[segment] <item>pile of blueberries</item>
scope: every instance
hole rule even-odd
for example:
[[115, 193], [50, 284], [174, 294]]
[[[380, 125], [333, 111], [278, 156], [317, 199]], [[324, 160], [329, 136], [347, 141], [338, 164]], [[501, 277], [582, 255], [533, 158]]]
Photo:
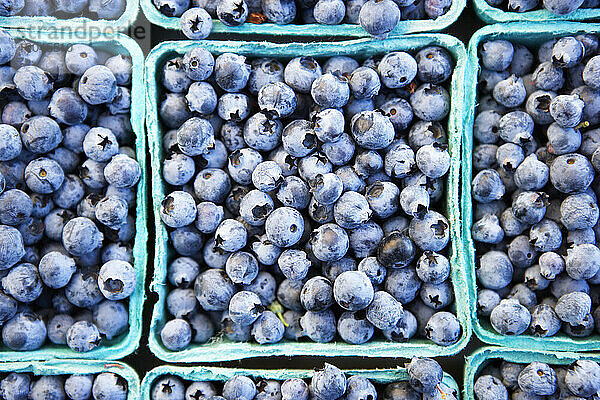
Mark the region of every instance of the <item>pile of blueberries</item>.
[[0, 3], [0, 16], [5, 17], [21, 16], [42, 17], [47, 17], [52, 16], [61, 19], [68, 19], [78, 17], [87, 17], [94, 20], [102, 19], [107, 20], [116, 20], [123, 14], [126, 7], [126, 0], [2, 0]]
[[562, 16], [571, 14], [580, 9], [595, 9], [600, 8], [600, 0], [516, 0], [484, 0], [490, 5], [494, 7], [501, 7], [506, 9], [507, 11], [520, 13], [540, 9], [545, 9], [549, 11], [553, 14]]
[[444, 347], [454, 344], [461, 335], [461, 327], [453, 311], [454, 297], [448, 251], [451, 227], [445, 215], [445, 179], [451, 163], [444, 126], [450, 107], [448, 86], [454, 63], [447, 50], [432, 45], [412, 54], [398, 51], [364, 60], [361, 65], [353, 58], [339, 56], [319, 61], [311, 57], [296, 57], [285, 63], [267, 58], [249, 60], [244, 56], [227, 52], [216, 57], [200, 46], [165, 63], [159, 80], [165, 94], [158, 111], [164, 128], [162, 170], [166, 194], [158, 211], [169, 232], [172, 254], [167, 273], [170, 290], [165, 305], [172, 319], [161, 328], [162, 344], [171, 351], [184, 350], [191, 342], [204, 343], [217, 334], [242, 343], [252, 339], [261, 344], [305, 338], [326, 344], [338, 337], [351, 344], [367, 343], [379, 330], [389, 340], [403, 342], [417, 335]]
[[97, 348], [102, 338], [111, 340], [128, 329], [128, 298], [136, 288], [137, 274], [133, 266], [132, 246], [135, 234], [136, 185], [142, 175], [133, 146], [134, 136], [130, 121], [131, 60], [127, 56], [110, 54], [82, 44], [46, 48], [25, 39], [16, 43], [7, 31], [0, 30], [0, 283], [0, 324], [2, 328], [2, 343], [12, 350], [25, 351], [39, 349], [46, 341], [82, 352]]
[[190, 39], [205, 39], [212, 31], [212, 19], [219, 19], [224, 25], [233, 27], [248, 23], [258, 24], [268, 22], [280, 25], [295, 24], [320, 24], [325, 25], [352, 24], [360, 24], [364, 30], [375, 38], [384, 39], [397, 25], [400, 20], [412, 20], [435, 19], [447, 13], [452, 5], [452, 0], [152, 0], [156, 8], [166, 17], [179, 17], [183, 33]]
[[61, 399], [80, 400], [126, 400], [128, 396], [128, 384], [127, 380], [116, 374], [109, 372], [103, 372], [96, 375], [89, 374], [59, 375], [34, 375], [27, 373], [18, 373], [14, 372], [4, 376], [0, 381], [0, 395], [3, 399], [12, 400], [26, 399], [35, 400]]
[[581, 359], [576, 361], [569, 365], [559, 366], [553, 366], [540, 362], [533, 362], [528, 365], [504, 361], [494, 360], [480, 371], [474, 385], [474, 392], [476, 400], [542, 399], [567, 399], [571, 400], [588, 399], [596, 399], [600, 397], [600, 365], [594, 361]]
[[359, 375], [347, 376], [339, 368], [327, 363], [322, 369], [316, 369], [309, 383], [301, 378], [291, 378], [283, 381], [259, 379], [255, 382], [252, 378], [237, 374], [221, 385], [217, 385], [213, 382], [202, 381], [186, 382], [174, 375], [165, 375], [157, 378], [152, 385], [150, 400], [195, 400], [199, 399], [214, 400], [322, 400], [355, 399], [375, 400], [379, 397], [386, 400], [404, 399], [423, 400], [455, 400], [459, 397], [457, 391], [443, 383], [443, 370], [435, 360], [414, 358], [407, 366], [408, 380], [381, 385]]
[[561, 331], [572, 337], [587, 337], [600, 328], [600, 250], [597, 246], [599, 211], [597, 201], [600, 187], [595, 172], [600, 170], [600, 79], [600, 56], [598, 52], [598, 38], [590, 33], [551, 40], [542, 44], [536, 53], [522, 45], [502, 40], [485, 41], [480, 48], [481, 68], [478, 86], [480, 99], [474, 129], [473, 167], [472, 196], [474, 200], [474, 220], [472, 236], [476, 244], [476, 272], [479, 289], [477, 304], [478, 315], [489, 319], [494, 330], [504, 335], [518, 335], [526, 333], [539, 337], [554, 336]]

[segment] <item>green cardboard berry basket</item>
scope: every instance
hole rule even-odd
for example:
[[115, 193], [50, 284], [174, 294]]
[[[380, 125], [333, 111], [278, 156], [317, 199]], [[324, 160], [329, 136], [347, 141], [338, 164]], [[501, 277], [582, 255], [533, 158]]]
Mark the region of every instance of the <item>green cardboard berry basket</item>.
[[469, 66], [465, 80], [467, 112], [463, 134], [463, 144], [461, 212], [465, 255], [465, 264], [471, 301], [471, 317], [475, 334], [483, 341], [489, 344], [500, 345], [509, 347], [537, 350], [572, 351], [595, 351], [600, 350], [600, 335], [596, 334], [586, 338], [572, 338], [562, 333], [548, 338], [538, 338], [528, 334], [517, 336], [505, 336], [498, 333], [494, 330], [489, 322], [478, 317], [476, 308], [477, 294], [477, 284], [475, 272], [475, 251], [471, 233], [471, 227], [473, 223], [473, 207], [471, 193], [473, 136], [473, 129], [477, 100], [477, 82], [479, 67], [478, 49], [481, 43], [488, 40], [503, 39], [535, 48], [545, 41], [555, 38], [584, 33], [593, 33], [600, 34], [600, 25], [569, 22], [557, 24], [548, 24], [525, 22], [486, 26], [475, 33], [470, 42], [468, 50]]
[[472, 0], [476, 12], [481, 19], [487, 23], [491, 24], [509, 22], [546, 22], [546, 23], [566, 21], [588, 21], [600, 19], [600, 9], [580, 9], [568, 15], [558, 16], [544, 9], [534, 10], [521, 13], [504, 11], [503, 9], [489, 5], [486, 0]]
[[[317, 45], [306, 43], [275, 44], [265, 42], [203, 41], [165, 42], [156, 47], [149, 55], [146, 62], [146, 73], [148, 88], [147, 126], [152, 158], [153, 200], [156, 233], [155, 270], [150, 289], [158, 294], [158, 300], [154, 307], [149, 337], [150, 348], [159, 359], [172, 362], [213, 362], [254, 357], [308, 355], [321, 354], [331, 357], [346, 356], [386, 357], [439, 356], [456, 354], [468, 343], [471, 333], [468, 305], [467, 289], [462, 260], [462, 248], [460, 242], [458, 190], [461, 136], [459, 130], [462, 126], [464, 105], [463, 76], [466, 64], [466, 52], [461, 42], [452, 36], [437, 34], [417, 34], [381, 41], [366, 39], [335, 43], [321, 43]], [[449, 149], [452, 159], [447, 185], [446, 209], [451, 228], [451, 263], [457, 316], [462, 326], [462, 335], [456, 344], [446, 347], [438, 346], [426, 340], [413, 340], [408, 343], [395, 343], [382, 340], [373, 341], [362, 345], [352, 345], [340, 342], [326, 344], [285, 341], [277, 344], [261, 345], [254, 343], [235, 343], [223, 338], [214, 338], [208, 343], [201, 345], [194, 344], [179, 353], [170, 351], [161, 344], [160, 330], [167, 320], [165, 301], [167, 293], [167, 265], [172, 251], [168, 244], [168, 235], [159, 215], [160, 205], [165, 196], [165, 187], [162, 177], [162, 161], [163, 155], [162, 136], [165, 131], [158, 117], [158, 105], [162, 96], [159, 82], [161, 67], [171, 58], [182, 54], [197, 46], [203, 46], [214, 54], [230, 52], [256, 57], [292, 58], [300, 55], [321, 58], [342, 55], [354, 56], [360, 59], [397, 50], [413, 51], [429, 45], [445, 47], [457, 61], [451, 84], [452, 105], [448, 121]]]
[[589, 354], [566, 352], [559, 352], [545, 351], [541, 349], [537, 350], [518, 350], [513, 348], [497, 347], [485, 347], [476, 351], [466, 358], [463, 392], [463, 398], [466, 400], [475, 400], [474, 389], [474, 385], [480, 371], [493, 360], [499, 360], [527, 365], [533, 362], [542, 362], [551, 365], [568, 365], [578, 360], [591, 360], [596, 362], [600, 362], [600, 355], [596, 354]]
[[[289, 37], [312, 37], [316, 38], [351, 37], [369, 37], [369, 35], [360, 25], [352, 24], [329, 25], [313, 24], [295, 24], [279, 25], [272, 23], [255, 24], [245, 23], [237, 27], [228, 27], [218, 20], [213, 19], [213, 33], [225, 33], [239, 37], [243, 35], [253, 35]], [[434, 20], [416, 20], [400, 21], [396, 28], [391, 32], [389, 36], [397, 36], [411, 33], [441, 31], [456, 22], [466, 5], [466, 0], [453, 0], [452, 6], [447, 13]], [[151, 23], [167, 29], [181, 31], [180, 17], [168, 17], [159, 12], [151, 0], [141, 0], [141, 7], [146, 17]]]
[[131, 122], [135, 137], [135, 147], [138, 160], [143, 173], [137, 186], [136, 213], [136, 232], [133, 251], [134, 261], [133, 265], [137, 273], [137, 285], [135, 291], [129, 298], [129, 328], [126, 333], [109, 341], [105, 339], [99, 347], [86, 353], [75, 352], [66, 346], [55, 345], [48, 342], [38, 350], [23, 352], [13, 351], [0, 345], [0, 360], [5, 361], [13, 361], [74, 358], [85, 359], [120, 359], [132, 353], [138, 347], [142, 329], [142, 309], [145, 298], [145, 281], [147, 258], [147, 248], [148, 232], [147, 228], [146, 181], [146, 144], [144, 130], [145, 99], [143, 81], [143, 54], [136, 42], [123, 34], [117, 33], [107, 36], [71, 34], [64, 32], [57, 38], [53, 32], [29, 31], [10, 29], [8, 31], [16, 41], [26, 39], [44, 45], [55, 45], [67, 46], [78, 43], [88, 44], [97, 49], [101, 49], [117, 54], [124, 54], [132, 58], [131, 117]]
[[112, 20], [108, 20], [104, 19], [96, 20], [86, 17], [77, 17], [65, 19], [59, 18], [52, 16], [0, 16], [0, 27], [11, 28], [34, 30], [45, 30], [53, 33], [59, 37], [63, 37], [64, 32], [72, 32], [84, 37], [87, 34], [93, 34], [97, 37], [104, 34], [112, 35], [118, 32], [124, 31], [130, 27], [137, 19], [139, 11], [139, 0], [126, 0], [126, 7], [123, 13], [118, 19]]
[[[315, 372], [311, 370], [257, 370], [226, 368], [160, 366], [148, 372], [142, 381], [141, 388], [141, 395], [140, 400], [150, 400], [150, 396], [153, 384], [156, 379], [163, 375], [172, 375], [177, 376], [184, 380], [193, 381], [207, 381], [223, 383], [233, 376], [239, 375], [246, 376], [256, 379], [266, 379], [282, 381], [293, 378], [310, 379]], [[344, 370], [347, 376], [354, 375], [358, 375], [366, 378], [377, 384], [387, 384], [400, 381], [408, 381], [408, 376], [405, 368], [398, 368], [396, 369], [368, 370]], [[443, 383], [460, 393], [457, 383], [450, 375], [444, 373]]]
[[130, 400], [138, 400], [140, 395], [140, 380], [136, 372], [130, 366], [121, 362], [96, 360], [54, 360], [42, 362], [0, 362], [0, 374], [19, 373], [29, 373], [35, 376], [67, 375], [78, 374], [97, 374], [105, 372], [111, 372], [123, 378], [127, 381], [128, 389], [128, 394], [127, 398]]

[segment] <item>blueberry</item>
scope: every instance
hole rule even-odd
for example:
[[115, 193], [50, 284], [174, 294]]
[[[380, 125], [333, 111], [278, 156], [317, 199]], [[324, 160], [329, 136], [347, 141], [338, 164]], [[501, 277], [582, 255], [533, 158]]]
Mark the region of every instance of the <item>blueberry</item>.
[[341, 274], [335, 280], [333, 288], [334, 297], [337, 303], [343, 308], [350, 311], [356, 311], [364, 309], [373, 301], [374, 291], [372, 284], [367, 275], [359, 271], [348, 271]]
[[441, 311], [432, 315], [424, 329], [425, 331], [426, 337], [439, 346], [449, 346], [454, 344], [459, 340], [461, 333], [461, 326], [456, 316], [449, 312]]
[[267, 115], [277, 118], [287, 117], [295, 111], [297, 104], [297, 98], [292, 88], [282, 82], [275, 82], [264, 85], [258, 92], [258, 103], [261, 110]]
[[[350, 95], [350, 88], [347, 77], [327, 73], [320, 76], [314, 80], [311, 86], [311, 94], [315, 103], [325, 108], [341, 108], [348, 102]], [[336, 1], [334, 0], [324, 0], [327, 1]]]
[[263, 161], [263, 159], [260, 153], [250, 148], [242, 148], [244, 149], [234, 151], [229, 157], [228, 168], [231, 178], [240, 184], [245, 185], [252, 183], [252, 175], [257, 166]]
[[421, 119], [427, 121], [439, 121], [446, 117], [449, 112], [450, 106], [450, 100], [448, 92], [443, 87], [430, 84], [423, 84], [410, 96], [410, 102], [415, 115]]
[[334, 204], [342, 194], [343, 190], [343, 181], [336, 174], [332, 173], [322, 175], [318, 174], [310, 183], [312, 192], [315, 200], [321, 204], [326, 205]]
[[196, 279], [194, 289], [199, 303], [206, 311], [221, 311], [226, 309], [232, 296], [235, 292], [235, 288], [233, 283], [225, 272], [225, 271], [217, 269], [209, 269], [198, 275]]
[[114, 98], [117, 92], [116, 79], [111, 70], [104, 66], [96, 65], [86, 70], [79, 82], [78, 89], [78, 93], [84, 101], [91, 105], [97, 105], [111, 102]]
[[331, 342], [334, 338], [337, 330], [335, 316], [331, 309], [325, 309], [327, 310], [316, 312], [308, 311], [300, 318], [300, 324], [307, 337], [318, 343], [326, 343]]
[[227, 274], [233, 283], [238, 284], [250, 284], [256, 277], [258, 273], [258, 264], [254, 256], [249, 253], [240, 251], [233, 254], [227, 260], [225, 268]]
[[215, 59], [214, 76], [217, 83], [222, 89], [228, 92], [237, 92], [244, 88], [248, 81], [251, 69], [249, 64], [246, 63], [246, 57], [231, 53], [224, 53]]
[[31, 264], [23, 263], [11, 268], [7, 275], [1, 280], [2, 287], [5, 293], [11, 296], [16, 300], [23, 303], [29, 303], [37, 299], [41, 294], [43, 287], [37, 268]]
[[250, 113], [250, 101], [247, 95], [236, 93], [225, 93], [218, 99], [217, 110], [219, 117], [226, 121], [242, 121], [246, 119]]
[[265, 193], [273, 191], [279, 187], [283, 181], [283, 172], [281, 167], [274, 161], [265, 161], [257, 164], [252, 173], [252, 182], [257, 189]]
[[227, 0], [218, 3], [217, 8], [217, 16], [221, 22], [228, 26], [239, 26], [245, 22], [248, 15], [248, 6], [244, 0]]
[[194, 192], [200, 200], [216, 202], [221, 202], [224, 200], [231, 189], [231, 184], [229, 176], [221, 169], [215, 168], [206, 168], [198, 173], [193, 183], [194, 188]]
[[[188, 107], [190, 111], [205, 115], [211, 114], [217, 108], [217, 96], [215, 91], [211, 84], [206, 82], [195, 82], [191, 84], [185, 97], [185, 106], [181, 107], [181, 111], [177, 109], [177, 112], [185, 112], [185, 114], [181, 118], [186, 120], [190, 117], [186, 112]], [[161, 106], [163, 110], [163, 114], [167, 112], [166, 108], [171, 100], [180, 99], [180, 97], [174, 97], [176, 94], [168, 94], [165, 103]], [[168, 120], [167, 115], [162, 115], [164, 120]]]
[[45, 116], [35, 116], [25, 121], [21, 127], [21, 138], [26, 149], [34, 153], [46, 153], [58, 147], [63, 138], [62, 132], [57, 122], [52, 119]]
[[185, 387], [183, 383], [177, 376], [169, 375], [164, 376], [160, 377], [153, 382], [153, 386], [151, 390], [150, 397], [154, 400], [171, 400], [184, 399], [185, 393]]
[[582, 77], [585, 84], [595, 89], [600, 89], [600, 56], [594, 56], [588, 60], [582, 73]]
[[490, 400], [494, 399], [503, 400], [507, 400], [509, 399], [507, 388], [502, 384], [501, 380], [494, 376], [490, 375], [483, 375], [478, 377], [474, 385], [474, 389], [475, 397], [479, 400]]
[[322, 70], [318, 62], [311, 57], [298, 57], [289, 61], [284, 71], [284, 79], [286, 84], [299, 93], [310, 93], [313, 83], [318, 77], [322, 75]]
[[97, 327], [92, 323], [85, 321], [77, 321], [68, 329], [66, 339], [67, 345], [73, 350], [77, 352], [87, 352], [92, 350], [100, 344], [101, 338]]
[[543, 6], [549, 11], [554, 14], [559, 15], [567, 15], [572, 13], [578, 9], [583, 3], [583, 0], [573, 0], [565, 2], [558, 1], [554, 0], [543, 0]]
[[179, 351], [187, 347], [191, 341], [192, 332], [189, 323], [182, 319], [174, 319], [167, 322], [162, 329], [160, 333], [163, 345], [170, 351]]
[[53, 87], [50, 75], [38, 67], [31, 65], [29, 66], [24, 66], [18, 69], [15, 74], [13, 80], [19, 95], [26, 100], [38, 101], [42, 100], [48, 96]]
[[43, 283], [47, 286], [54, 289], [61, 288], [67, 285], [76, 269], [75, 260], [65, 255], [58, 252], [50, 252], [42, 257], [39, 263], [38, 270]]
[[5, 64], [9, 62], [14, 56], [16, 51], [16, 44], [14, 40], [10, 34], [6, 30], [2, 29], [0, 32], [0, 64]]
[[309, 187], [303, 180], [295, 176], [287, 176], [280, 186], [277, 195], [277, 199], [285, 206], [294, 208], [300, 210], [304, 209], [307, 207], [310, 200], [309, 193]]
[[277, 247], [289, 247], [297, 243], [303, 235], [304, 229], [304, 221], [300, 213], [295, 209], [288, 207], [281, 207], [274, 210], [267, 218], [265, 226], [267, 236]]
[[533, 362], [524, 368], [518, 376], [518, 382], [519, 386], [524, 392], [542, 396], [553, 394], [557, 389], [558, 385], [555, 371], [547, 364], [539, 362]]
[[325, 363], [324, 367], [315, 371], [311, 381], [311, 387], [315, 395], [319, 398], [329, 398], [336, 399], [342, 397], [346, 391], [347, 387], [347, 380], [345, 374], [335, 366]]
[[108, 184], [120, 189], [125, 188], [130, 188], [136, 185], [139, 181], [141, 177], [141, 168], [138, 162], [134, 159], [126, 155], [120, 154], [116, 154], [105, 167], [104, 172], [105, 178]]
[[264, 15], [271, 21], [276, 24], [284, 25], [291, 23], [295, 19], [297, 10], [296, 6], [296, 2], [293, 0], [265, 0], [261, 2]]
[[95, 398], [109, 398], [117, 400], [124, 400], [127, 398], [128, 390], [128, 384], [122, 377], [114, 373], [108, 372], [104, 372], [96, 375], [92, 388], [92, 396]]
[[117, 229], [126, 222], [128, 207], [126, 201], [120, 197], [116, 196], [111, 196], [101, 199], [96, 205], [95, 212], [96, 220], [106, 226], [112, 229]]
[[562, 236], [558, 224], [551, 220], [547, 219], [543, 219], [541, 222], [533, 226], [530, 231], [530, 243], [536, 251], [544, 252], [557, 250], [560, 246], [562, 242]]
[[369, 0], [361, 8], [359, 16], [359, 20], [361, 27], [376, 39], [385, 39], [389, 34], [397, 25], [400, 19], [400, 12], [399, 8], [393, 0]]
[[494, 87], [493, 92], [494, 99], [503, 106], [510, 108], [518, 107], [525, 101], [527, 93], [522, 79], [512, 74], [510, 77], [497, 83]]
[[235, 294], [231, 299], [229, 306], [229, 317], [234, 323], [242, 325], [252, 325], [259, 317], [264, 310], [261, 300], [255, 293], [247, 291], [243, 291]]
[[161, 202], [160, 215], [163, 222], [170, 227], [177, 228], [191, 224], [196, 218], [196, 206], [194, 198], [189, 193], [181, 191], [176, 191], [171, 193]]
[[585, 191], [589, 186], [594, 176], [594, 172], [588, 160], [582, 155], [575, 153], [558, 156], [552, 163], [550, 167], [550, 180], [555, 188], [564, 193], [571, 193]]
[[98, 274], [98, 285], [104, 297], [110, 300], [121, 300], [130, 296], [136, 288], [137, 282], [137, 276], [133, 267], [130, 263], [119, 260], [112, 260], [102, 265]]
[[532, 313], [532, 316], [530, 330], [532, 334], [538, 337], [548, 337], [553, 336], [558, 333], [561, 327], [561, 322], [554, 310], [551, 306], [544, 304], [540, 304], [535, 307]]
[[31, 384], [31, 380], [30, 376], [24, 373], [10, 372], [5, 378], [0, 381], [0, 391], [5, 398], [12, 400], [23, 399], [28, 398], [30, 390]]
[[217, 392], [213, 384], [210, 382], [195, 381], [190, 384], [187, 388], [185, 392], [185, 400], [193, 400], [197, 397], [201, 398], [203, 397], [208, 398], [212, 398], [212, 396], [217, 396]]
[[65, 393], [70, 399], [77, 400], [86, 400], [92, 396], [92, 390], [94, 379], [94, 375], [71, 375], [65, 379], [64, 385], [64, 389]]
[[258, 344], [277, 343], [283, 339], [285, 328], [283, 323], [276, 314], [270, 311], [264, 311], [252, 326], [252, 335]]
[[305, 310], [317, 312], [327, 310], [333, 303], [333, 290], [331, 282], [327, 279], [323, 277], [315, 277], [310, 279], [304, 284], [300, 296], [300, 300]]
[[316, 21], [320, 24], [329, 25], [335, 25], [340, 24], [343, 20], [345, 16], [346, 10], [346, 6], [342, 0], [319, 0], [315, 5], [313, 11], [314, 17]]
[[376, 327], [384, 331], [387, 330], [393, 330], [404, 317], [404, 311], [401, 304], [392, 296], [388, 293], [384, 291], [377, 291], [374, 295], [373, 301], [367, 309], [367, 319]]
[[93, 322], [98, 328], [99, 332], [109, 340], [111, 340], [125, 332], [128, 327], [129, 317], [127, 308], [123, 303], [109, 300], [106, 300], [93, 307]]
[[309, 388], [307, 384], [302, 380], [298, 378], [291, 378], [284, 381], [281, 385], [281, 395], [282, 400], [308, 400], [309, 396]]
[[552, 91], [558, 91], [564, 84], [565, 80], [563, 70], [549, 61], [547, 61], [540, 64], [533, 72], [532, 79], [534, 84], [538, 89]]
[[410, 237], [414, 240], [415, 244], [423, 250], [440, 251], [445, 248], [449, 241], [449, 224], [447, 219], [438, 212], [431, 210], [424, 215], [422, 219], [413, 219], [410, 224], [409, 229]]
[[496, 40], [492, 41], [488, 41], [483, 43], [479, 52], [483, 65], [488, 69], [499, 72], [507, 69], [510, 65], [512, 61], [514, 53], [514, 48], [511, 42], [503, 40]]
[[537, 90], [529, 95], [525, 103], [525, 108], [527, 112], [533, 119], [536, 123], [544, 125], [550, 124], [554, 122], [554, 119], [550, 112], [550, 106], [553, 99], [557, 96], [554, 92], [542, 90]]
[[432, 393], [442, 381], [443, 377], [443, 372], [441, 367], [435, 360], [427, 358], [416, 358], [415, 356], [407, 366], [409, 382], [413, 389], [421, 393]]
[[366, 67], [360, 67], [353, 70], [350, 76], [349, 84], [350, 86], [352, 96], [356, 99], [361, 99], [372, 98], [379, 93], [381, 86], [381, 80], [378, 74], [374, 69]]
[[281, 399], [281, 385], [278, 381], [272, 380], [261, 380], [256, 384], [257, 390], [257, 394], [255, 398], [257, 400], [265, 400], [273, 398], [277, 399]]
[[253, 95], [257, 95], [262, 87], [272, 83], [283, 82], [284, 67], [280, 62], [274, 59], [262, 58], [251, 61], [251, 66], [252, 68], [248, 83], [248, 89]]
[[564, 379], [566, 388], [572, 392], [576, 396], [584, 396], [593, 395], [599, 389], [598, 376], [600, 376], [600, 369], [598, 363], [588, 360], [578, 360], [571, 364], [568, 368]]
[[177, 131], [177, 141], [179, 149], [185, 154], [189, 156], [196, 156], [208, 153], [214, 146], [214, 132], [212, 127], [208, 121], [202, 118], [194, 117], [185, 122]]
[[556, 122], [563, 128], [574, 128], [580, 123], [582, 116], [585, 103], [576, 95], [559, 95], [554, 98], [550, 104], [549, 111]]
[[190, 0], [153, 0], [153, 3], [162, 14], [168, 17], [178, 17], [182, 15], [185, 10], [189, 7]]
[[500, 303], [492, 312], [490, 317], [490, 321], [494, 329], [501, 334], [510, 335], [520, 335], [529, 327], [531, 320], [531, 313], [515, 299], [503, 299]]
[[336, 261], [342, 258], [347, 253], [349, 246], [349, 239], [346, 231], [339, 226], [333, 223], [328, 223], [321, 226], [311, 233], [310, 242], [314, 256], [321, 261]]
[[11, 160], [17, 157], [21, 153], [22, 147], [20, 138], [19, 133], [15, 128], [9, 125], [4, 124], [0, 124], [0, 136], [1, 140], [0, 149], [0, 161], [6, 161]]
[[582, 323], [585, 318], [591, 311], [591, 299], [586, 293], [578, 292], [571, 292], [563, 295], [559, 298], [555, 308], [557, 315], [562, 321], [575, 325]]
[[337, 329], [339, 335], [346, 343], [355, 344], [361, 344], [365, 343], [371, 339], [374, 333], [375, 328], [365, 317], [364, 312], [343, 312], [338, 320]]
[[42, 346], [46, 338], [46, 328], [42, 319], [35, 314], [28, 312], [19, 312], [11, 319], [5, 323], [2, 333], [2, 340], [5, 345], [12, 350], [17, 351], [25, 351], [36, 350]]
[[47, 330], [48, 338], [52, 343], [62, 345], [66, 345], [66, 337], [68, 329], [76, 322], [70, 315], [64, 314], [57, 314], [48, 322], [47, 326]]

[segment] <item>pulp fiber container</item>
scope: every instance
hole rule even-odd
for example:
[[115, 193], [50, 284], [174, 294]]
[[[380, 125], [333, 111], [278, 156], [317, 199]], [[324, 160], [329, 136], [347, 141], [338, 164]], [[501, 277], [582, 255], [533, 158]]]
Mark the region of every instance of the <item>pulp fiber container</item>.
[[[203, 41], [165, 42], [155, 48], [146, 60], [146, 74], [148, 82], [148, 101], [147, 126], [152, 158], [153, 182], [153, 200], [156, 234], [155, 270], [150, 289], [158, 294], [158, 300], [154, 307], [149, 337], [150, 348], [159, 359], [172, 362], [210, 362], [257, 357], [309, 355], [322, 354], [329, 357], [346, 356], [386, 357], [439, 356], [456, 354], [467, 344], [471, 334], [467, 293], [460, 242], [458, 188], [461, 136], [459, 131], [463, 122], [464, 99], [463, 76], [466, 64], [465, 49], [461, 42], [454, 37], [438, 34], [417, 34], [409, 36], [381, 41], [366, 39], [335, 43], [321, 43], [317, 46], [307, 43], [276, 44], [264, 42], [233, 42]], [[165, 196], [165, 184], [162, 178], [162, 161], [164, 153], [162, 139], [165, 129], [159, 121], [157, 108], [162, 98], [162, 91], [159, 79], [163, 65], [171, 58], [182, 55], [196, 46], [203, 46], [216, 56], [227, 51], [253, 57], [273, 57], [281, 59], [289, 59], [299, 56], [312, 56], [316, 59], [344, 55], [365, 59], [373, 55], [399, 50], [413, 51], [429, 45], [445, 47], [452, 55], [456, 63], [451, 85], [452, 106], [448, 119], [449, 150], [452, 157], [451, 166], [447, 182], [446, 214], [451, 225], [451, 243], [450, 258], [457, 316], [462, 326], [462, 335], [456, 344], [446, 347], [438, 346], [427, 340], [412, 340], [407, 343], [396, 343], [383, 340], [375, 340], [362, 345], [351, 345], [340, 341], [326, 344], [303, 341], [298, 342], [284, 341], [277, 344], [261, 345], [254, 343], [235, 343], [223, 338], [215, 338], [203, 345], [193, 344], [183, 351], [173, 352], [163, 347], [159, 332], [167, 321], [165, 300], [168, 293], [167, 278], [167, 265], [175, 254], [168, 242], [168, 234], [159, 214], [161, 203]]]
[[[288, 37], [310, 37], [323, 39], [337, 37], [362, 37], [367, 38], [371, 36], [359, 25], [355, 24], [326, 25], [318, 24], [296, 24], [278, 25], [273, 23], [253, 24], [248, 22], [236, 27], [228, 27], [218, 20], [213, 19], [213, 33], [225, 33], [239, 37], [243, 35], [254, 35]], [[441, 31], [456, 22], [466, 5], [466, 0], [453, 0], [452, 5], [446, 14], [434, 20], [412, 20], [400, 21], [395, 29], [389, 35], [395, 36], [418, 32], [426, 32]], [[181, 31], [180, 17], [167, 17], [158, 10], [151, 0], [141, 0], [142, 9], [146, 17], [151, 23], [167, 29]]]
[[[126, 7], [122, 15], [118, 18], [114, 20], [108, 20], [104, 19], [96, 20], [86, 17], [76, 17], [65, 19], [52, 16], [0, 16], [0, 27], [13, 28], [52, 32], [60, 38], [66, 32], [77, 33], [77, 37], [81, 37], [91, 33], [96, 35], [105, 34], [112, 35], [118, 32], [124, 31], [130, 27], [137, 19], [139, 11], [139, 0], [126, 0]], [[53, 0], [45, 0], [49, 2]]]
[[461, 209], [465, 256], [465, 264], [471, 301], [471, 316], [474, 331], [479, 338], [486, 343], [516, 348], [537, 350], [572, 351], [595, 351], [600, 350], [600, 335], [596, 334], [586, 338], [572, 338], [562, 332], [552, 337], [538, 338], [528, 334], [517, 336], [505, 336], [496, 332], [488, 321], [478, 317], [476, 308], [477, 296], [477, 283], [475, 271], [475, 252], [473, 240], [471, 234], [471, 227], [473, 223], [473, 206], [471, 194], [473, 137], [473, 126], [476, 113], [475, 109], [478, 101], [477, 86], [478, 73], [480, 68], [478, 54], [478, 48], [484, 41], [502, 39], [528, 46], [532, 50], [536, 49], [544, 42], [553, 38], [586, 33], [600, 34], [600, 25], [567, 22], [556, 24], [529, 23], [525, 22], [486, 26], [475, 33], [470, 42], [468, 51], [469, 65], [465, 80], [467, 113], [465, 121], [463, 144]]
[[556, 15], [545, 9], [541, 9], [524, 12], [523, 13], [506, 11], [500, 8], [489, 5], [486, 0], [472, 0], [476, 12], [481, 19], [490, 24], [509, 22], [543, 22], [547, 23], [569, 21], [588, 21], [600, 19], [600, 9], [580, 9], [568, 15]]
[[[224, 368], [160, 366], [148, 372], [142, 381], [141, 388], [141, 395], [140, 400], [150, 400], [150, 396], [153, 384], [156, 379], [163, 375], [173, 375], [188, 381], [209, 381], [222, 384], [232, 377], [238, 375], [247, 376], [255, 380], [263, 379], [283, 381], [288, 379], [295, 378], [310, 380], [315, 371], [310, 370], [255, 370]], [[408, 376], [405, 368], [398, 368], [396, 369], [368, 370], [344, 370], [346, 376], [357, 375], [367, 378], [375, 384], [387, 384], [400, 381], [408, 381]], [[456, 382], [450, 375], [444, 373], [443, 383], [457, 391], [457, 396], [460, 391]]]
[[109, 36], [87, 35], [70, 35], [64, 32], [58, 39], [53, 32], [27, 31], [10, 29], [9, 33], [17, 40], [27, 39], [44, 46], [62, 46], [66, 47], [78, 43], [87, 44], [96, 49], [104, 50], [116, 54], [121, 54], [131, 57], [132, 62], [131, 107], [131, 123], [135, 138], [135, 149], [142, 172], [137, 188], [136, 209], [136, 231], [133, 250], [134, 261], [133, 265], [137, 273], [137, 285], [135, 291], [129, 298], [129, 328], [127, 332], [110, 341], [104, 339], [100, 346], [91, 351], [83, 353], [73, 351], [65, 345], [59, 346], [48, 342], [38, 350], [23, 352], [13, 351], [0, 344], [0, 360], [5, 361], [13, 361], [74, 358], [85, 359], [120, 359], [130, 354], [138, 347], [142, 329], [142, 309], [145, 297], [144, 293], [147, 258], [147, 244], [148, 234], [146, 222], [146, 146], [144, 130], [144, 124], [145, 102], [143, 80], [143, 54], [137, 43], [125, 35], [118, 33]]
[[494, 360], [498, 360], [527, 365], [533, 362], [540, 362], [545, 363], [551, 366], [566, 366], [578, 360], [588, 360], [600, 362], [600, 356], [597, 354], [587, 354], [567, 352], [555, 352], [539, 350], [519, 350], [511, 348], [497, 347], [485, 347], [476, 351], [466, 358], [463, 392], [463, 398], [466, 400], [475, 400], [474, 389], [474, 385], [480, 371], [487, 365]]
[[140, 395], [140, 380], [136, 372], [129, 366], [121, 362], [94, 360], [83, 360], [54, 360], [42, 362], [4, 362], [0, 363], [0, 374], [19, 373], [29, 373], [34, 375], [34, 380], [40, 376], [83, 374], [97, 374], [105, 372], [111, 372], [125, 379], [128, 385], [128, 400], [138, 400]]

